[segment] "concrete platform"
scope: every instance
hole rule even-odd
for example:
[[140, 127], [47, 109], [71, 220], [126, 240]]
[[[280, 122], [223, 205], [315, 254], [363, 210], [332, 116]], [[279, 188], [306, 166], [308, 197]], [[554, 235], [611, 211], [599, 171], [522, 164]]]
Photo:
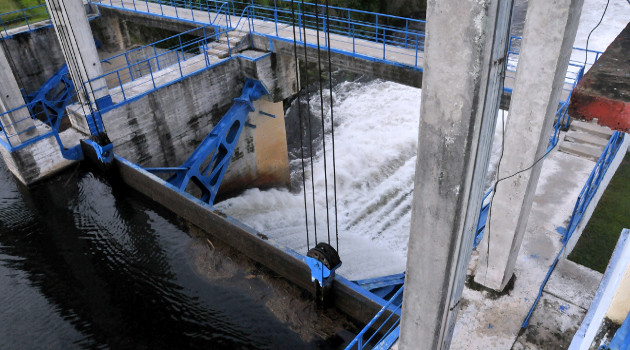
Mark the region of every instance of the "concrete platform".
[[[556, 228], [566, 225], [578, 196], [595, 163], [590, 160], [553, 150], [544, 162], [529, 221], [516, 264], [514, 286], [501, 296], [469, 283], [463, 292], [460, 311], [451, 348], [457, 349], [559, 349], [567, 346], [585, 315], [584, 306], [589, 304], [599, 283], [599, 275], [569, 262], [563, 261], [553, 273], [527, 329], [521, 329], [522, 323], [533, 303], [548, 270], [561, 247], [561, 235], [556, 232]], [[469, 270], [469, 274], [476, 270], [478, 252], [474, 251]], [[582, 287], [574, 289], [577, 284]]]
[[598, 124], [612, 129], [626, 132], [630, 130], [630, 22], [626, 27], [606, 50], [595, 64], [584, 76], [573, 92], [569, 108], [569, 113], [573, 118], [589, 120], [597, 119]]

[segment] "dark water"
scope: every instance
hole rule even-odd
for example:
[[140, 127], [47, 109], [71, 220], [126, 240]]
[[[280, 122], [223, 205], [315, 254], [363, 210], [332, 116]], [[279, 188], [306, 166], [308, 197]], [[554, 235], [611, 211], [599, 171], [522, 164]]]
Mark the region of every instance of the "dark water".
[[112, 188], [107, 181], [81, 168], [63, 174], [28, 191], [19, 186], [2, 163], [0, 169], [0, 349], [20, 349], [49, 348], [53, 349], [92, 348], [174, 349], [191, 348], [224, 349], [300, 349], [314, 347], [304, 343], [300, 337], [277, 319], [245, 290], [214, 282], [198, 273], [191, 258], [190, 249], [195, 239], [187, 235], [185, 226], [173, 215], [131, 191], [116, 186]]

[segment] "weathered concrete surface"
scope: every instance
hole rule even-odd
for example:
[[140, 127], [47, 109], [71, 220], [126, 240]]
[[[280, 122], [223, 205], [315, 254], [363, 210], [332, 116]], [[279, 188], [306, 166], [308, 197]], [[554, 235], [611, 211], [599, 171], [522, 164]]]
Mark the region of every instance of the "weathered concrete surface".
[[[54, 136], [50, 136], [12, 152], [1, 146], [0, 147], [0, 152], [9, 169], [23, 184], [30, 185], [55, 174], [63, 170], [75, 162], [63, 158], [58, 144]], [[71, 128], [59, 134], [63, 142], [74, 145], [78, 144], [80, 138], [86, 137]], [[41, 134], [51, 130], [48, 126], [42, 125], [38, 127]]]
[[616, 130], [626, 132], [630, 131], [630, 22], [626, 27], [611, 44], [588, 72], [584, 76], [573, 91], [569, 107], [569, 113], [574, 118], [590, 120], [597, 119], [598, 124]]
[[514, 91], [508, 118], [506, 123], [502, 156], [497, 173], [498, 179], [504, 179], [495, 185], [494, 196], [483, 240], [480, 245], [480, 262], [474, 281], [489, 288], [499, 291], [503, 290], [512, 277], [516, 261], [526, 229], [542, 164], [539, 160], [546, 152], [557, 108], [578, 26], [583, 0], [566, 0], [551, 2], [544, 0], [529, 0], [523, 38]]
[[20, 84], [28, 93], [33, 92], [40, 88], [43, 83], [53, 75], [65, 62], [63, 55], [54, 30], [51, 26], [34, 31], [28, 32], [22, 32], [4, 40], [4, 44], [12, 57], [15, 64], [15, 75], [19, 77]]
[[399, 349], [417, 349], [419, 345], [427, 349], [449, 349], [470, 257], [488, 164], [497, 112], [503, 88], [502, 78], [506, 67], [503, 63], [507, 58], [507, 47], [512, 1], [463, 2], [455, 0], [433, 0], [428, 3], [427, 37], [417, 158], [414, 182], [413, 203], [407, 259]]
[[[285, 60], [274, 55], [268, 55], [255, 61], [241, 56], [223, 60], [220, 64], [187, 77], [174, 83], [144, 95], [139, 94], [151, 88], [152, 84], [139, 86], [138, 98], [119, 106], [103, 115], [104, 124], [117, 154], [145, 167], [180, 166], [218, 122], [232, 105], [233, 99], [239, 97], [246, 78], [258, 79], [273, 92], [272, 96], [279, 101], [295, 93], [295, 69], [291, 60]], [[282, 103], [261, 100], [254, 105], [258, 108], [248, 119], [256, 128], [245, 127], [220, 190], [224, 192], [251, 187], [287, 186], [289, 180], [287, 150]], [[259, 110], [274, 114], [276, 119], [259, 114]], [[119, 96], [112, 90], [115, 103]], [[124, 85], [140, 84], [138, 80]], [[80, 117], [74, 124], [79, 125]]]
[[[572, 213], [576, 199], [594, 167], [594, 162], [580, 157], [553, 150], [545, 161], [536, 192], [528, 226], [515, 266], [515, 279], [513, 288], [501, 294], [470, 284], [463, 290], [462, 307], [456, 327], [452, 348], [477, 350], [518, 348], [515, 343], [521, 330], [522, 323], [532, 305], [542, 282], [562, 245], [561, 236], [555, 231], [560, 226], [565, 227]], [[574, 271], [570, 268], [565, 268], [561, 266], [555, 270], [545, 291], [561, 298], [577, 307], [591, 303], [588, 299], [599, 283], [597, 274], [585, 272], [582, 267]], [[473, 276], [481, 263], [478, 259], [478, 251], [474, 251], [469, 276]], [[576, 289], [574, 293], [565, 293], [562, 289], [571, 289], [575, 285], [582, 285], [581, 289]], [[558, 349], [552, 345], [548, 347], [530, 347], [530, 349]], [[564, 318], [564, 322], [580, 322], [575, 318]], [[551, 330], [553, 321], [550, 320], [546, 327]], [[561, 316], [554, 311], [548, 317]], [[564, 329], [571, 328], [566, 323]], [[534, 320], [532, 327], [537, 328]]]
[[25, 103], [7, 56], [3, 47], [0, 47], [0, 113], [2, 116], [0, 119], [3, 131], [3, 136], [6, 136], [4, 141], [11, 145], [15, 146], [32, 137], [37, 135], [34, 122], [30, 117], [30, 112], [28, 108], [24, 107]]

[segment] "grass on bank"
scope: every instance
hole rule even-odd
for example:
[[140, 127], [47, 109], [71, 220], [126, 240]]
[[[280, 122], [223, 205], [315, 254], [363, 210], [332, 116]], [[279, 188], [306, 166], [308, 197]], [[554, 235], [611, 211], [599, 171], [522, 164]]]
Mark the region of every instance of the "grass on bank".
[[[32, 23], [47, 19], [49, 17], [45, 7], [41, 7], [33, 9], [31, 7], [36, 7], [45, 3], [45, 0], [0, 0], [0, 30], [13, 28], [26, 25], [26, 19], [30, 23]], [[21, 11], [8, 14], [7, 13], [19, 10], [28, 9], [22, 13]]]
[[604, 193], [575, 248], [569, 256], [569, 259], [599, 272], [604, 273], [621, 232], [623, 228], [630, 228], [630, 154], [627, 153]]

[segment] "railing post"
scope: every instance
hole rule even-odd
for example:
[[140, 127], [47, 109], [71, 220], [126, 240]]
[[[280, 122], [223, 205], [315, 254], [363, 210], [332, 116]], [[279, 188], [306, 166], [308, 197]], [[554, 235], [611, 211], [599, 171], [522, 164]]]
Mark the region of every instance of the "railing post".
[[30, 25], [28, 21], [28, 19], [26, 15], [25, 10], [22, 10], [22, 13], [24, 18], [27, 25], [28, 30], [30, 31]]
[[301, 3], [298, 2], [298, 21], [299, 37], [300, 43], [302, 40], [302, 16], [301, 7]]
[[159, 70], [161, 70], [159, 62], [159, 57], [157, 53], [156, 47], [157, 46], [153, 45], [154, 52], [156, 60], [156, 66], [159, 72]]
[[327, 46], [328, 41], [328, 37], [327, 24], [326, 17], [323, 13], [323, 10], [322, 13], [323, 29], [325, 37], [325, 41], [324, 41]]
[[231, 49], [229, 37], [229, 33], [227, 30], [225, 33], [228, 46], [228, 57], [231, 57]]
[[407, 35], [409, 35], [409, 20], [407, 19], [405, 19], [405, 50], [407, 47]]
[[415, 61], [415, 67], [418, 68], [418, 61], [419, 43], [419, 34], [416, 34], [416, 44]]
[[155, 90], [156, 88], [156, 86], [154, 78], [151, 67], [150, 61], [148, 61], [148, 66], [151, 77], [152, 82], [154, 87]]
[[181, 39], [181, 35], [178, 36], [181, 52], [182, 50], [183, 57], [184, 62], [186, 60], [185, 53]]
[[[255, 17], [255, 13], [254, 11], [253, 4], [251, 8], [250, 6], [250, 13], [251, 27], [250, 34], [252, 31], [255, 32], [255, 25], [254, 21]], [[253, 0], [252, 1], [253, 3]]]
[[356, 24], [352, 23], [352, 40], [353, 54], [356, 53], [355, 44], [355, 25]]
[[276, 36], [278, 36], [278, 28], [277, 23], [278, 25], [277, 8], [277, 2], [278, 1], [274, 0], [274, 20], [275, 24]]
[[351, 12], [349, 8], [348, 10], [348, 33], [350, 33], [351, 29]]
[[375, 37], [377, 43], [378, 41], [378, 34], [379, 22], [379, 18], [377, 13], [376, 16], [376, 20]]
[[134, 11], [138, 12], [137, 11], [135, 1], [136, 0], [131, 1], [133, 2]]
[[383, 60], [387, 59], [386, 58], [386, 30], [387, 29], [383, 28]]
[[179, 51], [175, 50], [176, 56], [177, 56], [178, 64], [180, 72], [180, 76], [183, 77], [183, 71], [181, 66], [181, 62], [179, 58]]
[[[177, 7], [177, 6], [176, 2], [173, 7], [175, 8], [176, 19], [177, 18], [179, 18]], [[171, 4], [173, 5], [173, 0], [171, 0]]]
[[130, 64], [129, 62], [127, 53], [125, 52], [124, 56], [125, 58], [129, 73], [131, 81], [135, 80], [134, 79]]

